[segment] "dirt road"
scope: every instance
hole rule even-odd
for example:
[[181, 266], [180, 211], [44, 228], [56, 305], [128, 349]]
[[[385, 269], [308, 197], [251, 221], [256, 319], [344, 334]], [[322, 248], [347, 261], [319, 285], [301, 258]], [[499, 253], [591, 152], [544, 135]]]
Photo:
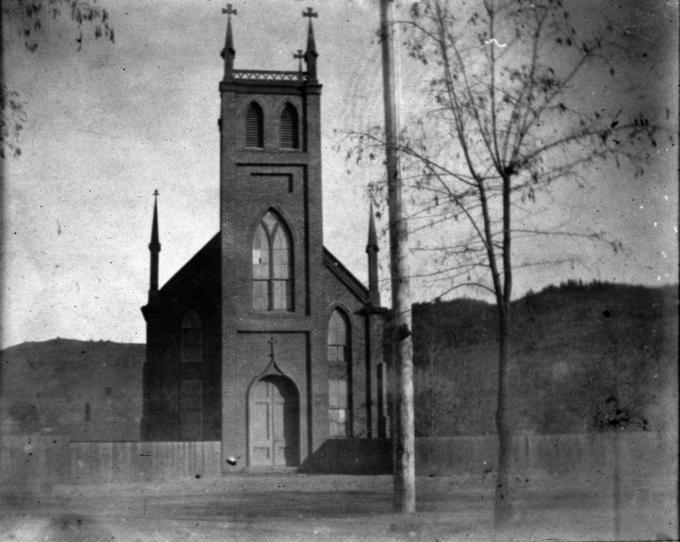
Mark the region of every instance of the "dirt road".
[[[147, 541], [274, 540], [279, 541], [318, 540], [488, 540], [490, 536], [493, 491], [492, 480], [478, 476], [426, 477], [418, 478], [418, 513], [410, 518], [392, 512], [391, 476], [308, 476], [293, 474], [261, 474], [207, 479], [187, 479], [168, 482], [91, 485], [62, 485], [38, 488], [4, 488], [0, 515], [0, 541]], [[622, 490], [618, 515], [614, 510], [611, 486], [606, 479], [568, 480], [545, 476], [538, 479], [517, 479], [516, 513], [511, 535], [516, 540], [612, 540], [616, 538], [630, 540], [670, 539], [677, 531], [675, 486], [672, 480], [655, 480], [652, 484], [627, 486]]]

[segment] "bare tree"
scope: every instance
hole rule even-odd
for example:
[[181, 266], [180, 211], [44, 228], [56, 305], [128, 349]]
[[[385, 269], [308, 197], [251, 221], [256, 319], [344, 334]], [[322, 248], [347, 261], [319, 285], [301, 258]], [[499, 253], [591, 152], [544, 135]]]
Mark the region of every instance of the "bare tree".
[[[580, 90], [594, 73], [614, 75], [614, 28], [606, 24], [600, 29], [582, 27], [580, 34], [571, 22], [571, 15], [560, 0], [487, 0], [466, 9], [462, 4], [435, 0], [425, 0], [411, 4], [408, 20], [401, 22], [408, 27], [408, 53], [420, 63], [429, 83], [429, 92], [400, 136], [400, 151], [411, 189], [411, 231], [427, 230], [430, 243], [417, 248], [437, 255], [437, 264], [421, 276], [446, 277], [452, 288], [469, 287], [480, 288], [493, 296], [498, 319], [498, 357], [496, 425], [499, 441], [494, 521], [496, 527], [506, 526], [512, 515], [510, 479], [512, 431], [507, 409], [511, 341], [513, 274], [519, 268], [546, 263], [542, 261], [515, 262], [513, 258], [513, 241], [531, 236], [561, 235], [608, 243], [613, 250], [620, 250], [620, 243], [609, 241], [602, 232], [535, 227], [516, 218], [534, 202], [538, 191], [549, 189], [557, 181], [573, 180], [576, 187], [588, 184], [588, 167], [600, 161], [611, 161], [618, 166], [625, 160], [634, 165], [634, 175], [641, 175], [644, 151], [655, 145], [656, 128], [642, 112], [594, 108]], [[361, 134], [357, 156], [376, 157], [375, 149], [386, 145], [379, 130]], [[441, 238], [431, 235], [439, 227]]]

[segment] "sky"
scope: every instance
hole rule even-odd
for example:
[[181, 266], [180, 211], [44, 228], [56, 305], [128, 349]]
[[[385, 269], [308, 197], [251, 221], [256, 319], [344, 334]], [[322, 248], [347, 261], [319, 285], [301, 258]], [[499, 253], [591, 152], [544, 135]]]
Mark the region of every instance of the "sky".
[[[23, 99], [27, 119], [19, 143], [23, 154], [4, 163], [3, 226], [2, 347], [57, 337], [138, 342], [145, 341], [145, 323], [139, 308], [146, 303], [149, 265], [148, 249], [154, 190], [159, 189], [160, 283], [166, 282], [219, 228], [219, 137], [217, 124], [225, 26], [224, 3], [210, 0], [165, 0], [161, 1], [99, 0], [108, 9], [116, 43], [93, 39], [86, 31], [81, 51], [76, 47], [74, 26], [67, 20], [46, 20], [35, 53], [26, 51], [7, 17], [3, 28], [6, 81]], [[381, 122], [383, 112], [377, 2], [367, 0], [317, 1], [241, 0], [233, 4], [239, 11], [233, 22], [237, 69], [297, 69], [293, 54], [306, 44], [306, 21], [300, 14], [308, 5], [320, 12], [315, 27], [322, 96], [322, 138], [324, 242], [362, 281], [366, 279], [367, 185], [383, 175], [376, 167], [363, 169], [345, 161], [346, 132]], [[537, 207], [562, 220], [608, 231], [626, 247], [625, 253], [607, 254], [578, 245], [550, 246], [549, 250], [586, 254], [577, 267], [529, 271], [516, 277], [516, 295], [570, 278], [654, 285], [677, 282], [677, 150], [663, 146], [648, 159], [648, 175], [635, 181], [628, 172], [606, 167], [594, 173], [599, 177], [590, 190], [576, 193], [565, 188], [538, 202]], [[614, 100], [670, 102], [672, 121], [677, 117], [677, 3], [656, 2], [655, 17], [640, 23], [629, 2], [614, 2], [622, 30], [631, 33], [634, 42], [653, 51], [654, 61], [630, 58], [621, 75], [621, 87], [603, 92]], [[408, 109], [408, 94], [418, 87], [406, 56], [399, 61], [403, 86], [401, 109]], [[414, 302], [437, 298], [437, 290], [413, 281]], [[387, 238], [381, 235], [382, 273], [386, 279]], [[589, 2], [580, 2], [582, 18], [592, 16]], [[383, 233], [387, 222], [381, 218], [377, 228]], [[592, 94], [603, 95], [594, 80]], [[593, 9], [607, 4], [593, 1]]]

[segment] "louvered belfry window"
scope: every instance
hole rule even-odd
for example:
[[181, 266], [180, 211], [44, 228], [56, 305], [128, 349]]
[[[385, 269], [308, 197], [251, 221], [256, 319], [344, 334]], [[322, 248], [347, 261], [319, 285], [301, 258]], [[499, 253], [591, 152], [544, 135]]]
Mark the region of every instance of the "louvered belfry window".
[[263, 112], [259, 105], [253, 102], [249, 106], [246, 115], [246, 122], [245, 145], [248, 147], [263, 147]]
[[298, 118], [297, 111], [292, 104], [287, 103], [281, 115], [279, 130], [280, 148], [297, 149], [299, 145], [298, 130]]

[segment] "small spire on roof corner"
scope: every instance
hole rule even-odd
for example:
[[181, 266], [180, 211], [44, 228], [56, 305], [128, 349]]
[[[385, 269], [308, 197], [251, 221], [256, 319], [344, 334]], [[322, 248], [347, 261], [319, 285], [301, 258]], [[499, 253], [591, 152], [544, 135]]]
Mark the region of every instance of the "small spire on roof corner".
[[237, 15], [237, 10], [233, 8], [231, 3], [228, 3], [226, 8], [222, 8], [222, 13], [228, 16], [226, 33], [225, 46], [220, 55], [225, 59], [225, 79], [231, 77], [233, 69], [233, 63], [235, 55], [235, 51], [233, 41], [233, 36], [231, 22], [231, 15]]
[[316, 50], [312, 18], [318, 18], [318, 12], [316, 12], [310, 7], [308, 7], [307, 10], [302, 12], [303, 18], [309, 18], [308, 32], [307, 49], [307, 53], [316, 53]]
[[309, 18], [307, 45], [307, 49], [305, 53], [305, 61], [307, 65], [307, 71], [309, 80], [316, 81], [317, 77], [316, 60], [318, 56], [316, 49], [313, 26], [312, 22], [312, 18], [318, 18], [318, 13], [314, 11], [310, 6], [307, 10], [302, 12], [303, 18]]
[[153, 301], [153, 296], [158, 292], [159, 260], [159, 253], [161, 250], [161, 245], [159, 239], [157, 200], [159, 193], [156, 188], [153, 193], [154, 198], [154, 202], [151, 237], [148, 247], [150, 252], [150, 275], [149, 298], [149, 302]]
[[151, 241], [149, 247], [152, 251], [156, 250], [160, 251], [160, 246], [158, 228], [158, 222], [157, 199], [160, 194], [156, 188], [153, 193], [154, 199], [154, 206], [152, 222], [152, 226]]
[[380, 299], [378, 261], [378, 255], [379, 249], [375, 224], [373, 202], [370, 200], [369, 211], [368, 239], [367, 243], [366, 250], [368, 257], [368, 270], [369, 302], [372, 307], [380, 307], [381, 303]]
[[378, 246], [376, 229], [374, 217], [374, 210], [372, 200], [369, 206], [369, 214], [368, 237], [368, 241], [367, 246], [379, 250]]

